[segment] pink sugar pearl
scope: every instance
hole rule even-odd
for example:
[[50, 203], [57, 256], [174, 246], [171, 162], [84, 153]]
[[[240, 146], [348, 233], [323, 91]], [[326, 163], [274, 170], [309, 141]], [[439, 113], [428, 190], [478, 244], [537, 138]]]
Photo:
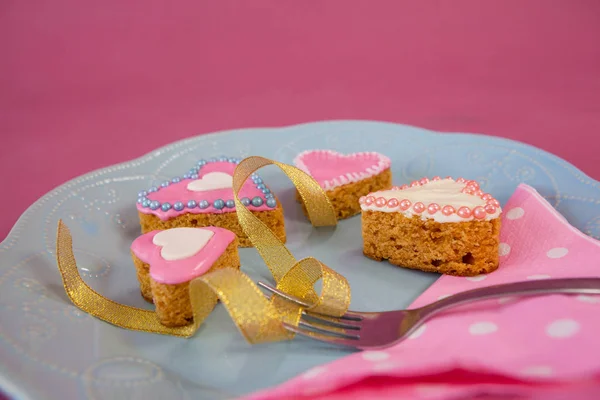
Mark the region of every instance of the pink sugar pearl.
[[421, 202], [418, 202], [414, 204], [413, 209], [416, 213], [422, 213], [426, 209], [425, 205]]
[[365, 196], [361, 196], [359, 199], [359, 204], [364, 204], [366, 198]]
[[400, 208], [405, 211], [409, 209], [411, 205], [411, 202], [409, 200], [405, 199], [400, 201]]
[[428, 205], [427, 210], [429, 214], [434, 214], [438, 211], [439, 211], [441, 207], [436, 203], [432, 203]]
[[375, 200], [375, 205], [378, 207], [383, 207], [387, 204], [387, 200], [384, 198], [380, 197]]
[[410, 185], [410, 187], [422, 186], [420, 185], [422, 184], [418, 181], [413, 181]]
[[487, 204], [484, 208], [487, 213], [490, 214], [494, 214], [496, 211], [497, 210], [496, 207], [491, 204]]
[[467, 186], [469, 186], [475, 189], [475, 190], [479, 189], [479, 183], [473, 180], [467, 183]]
[[466, 181], [464, 178], [460, 177], [457, 179], [456, 178], [456, 182], [461, 183], [465, 183]]
[[473, 216], [477, 219], [484, 219], [487, 215], [487, 213], [483, 207], [479, 206], [478, 206], [473, 209]]
[[442, 208], [442, 213], [446, 216], [448, 216], [454, 214], [456, 211], [453, 206], [447, 205]]
[[468, 186], [462, 189], [462, 193], [463, 193], [467, 194], [472, 195], [474, 194], [474, 190], [470, 187]]
[[406, 184], [404, 184], [401, 186], [400, 187], [401, 190], [407, 189], [410, 187]]
[[432, 179], [432, 181], [437, 181], [441, 180], [441, 177], [439, 176], [434, 176]]
[[400, 202], [397, 199], [393, 198], [389, 200], [387, 205], [391, 208], [395, 208], [399, 206]]
[[491, 194], [487, 193], [486, 193], [482, 195], [481, 198], [486, 201], [490, 200], [494, 197]]
[[487, 201], [487, 204], [490, 204], [496, 207], [500, 207], [500, 202], [499, 204], [498, 200], [494, 199], [491, 199]]
[[370, 196], [367, 196], [364, 202], [364, 204], [368, 206], [372, 204], [373, 204], [374, 200], [375, 201], [374, 197]]
[[420, 185], [424, 185], [428, 183], [429, 183], [429, 179], [425, 177], [426, 178], [422, 178], [421, 180], [418, 181], [422, 184]]
[[457, 212], [457, 216], [458, 215], [463, 218], [469, 218], [471, 215], [471, 209], [468, 207], [460, 207]]

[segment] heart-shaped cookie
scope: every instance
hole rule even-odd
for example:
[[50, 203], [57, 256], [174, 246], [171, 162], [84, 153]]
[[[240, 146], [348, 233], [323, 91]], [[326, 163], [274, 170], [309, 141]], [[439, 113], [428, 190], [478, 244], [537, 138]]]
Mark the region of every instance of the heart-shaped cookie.
[[224, 172], [220, 172], [210, 172], [206, 174], [202, 177], [198, 179], [194, 180], [187, 185], [187, 189], [195, 192], [208, 191], [220, 189], [228, 189], [232, 188], [232, 176]]
[[193, 256], [203, 249], [212, 238], [215, 232], [206, 229], [198, 228], [179, 227], [158, 232], [153, 238], [152, 242], [157, 246], [161, 247], [161, 255], [164, 260], [170, 261], [186, 259]]
[[373, 152], [360, 152], [348, 154], [344, 154], [329, 150], [311, 150], [300, 153], [294, 160], [294, 164], [300, 169], [312, 176], [321, 186], [324, 190], [331, 190], [337, 187], [353, 182], [357, 182], [374, 176], [391, 167], [391, 162], [389, 158], [379, 153]]

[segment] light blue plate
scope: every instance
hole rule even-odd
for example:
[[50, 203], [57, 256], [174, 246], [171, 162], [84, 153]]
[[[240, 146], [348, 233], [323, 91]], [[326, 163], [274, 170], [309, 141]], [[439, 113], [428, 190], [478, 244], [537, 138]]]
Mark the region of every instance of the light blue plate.
[[[170, 177], [185, 173], [198, 159], [224, 155], [235, 157], [258, 155], [289, 163], [299, 151], [321, 147], [342, 152], [377, 151], [392, 157], [394, 181], [399, 185], [424, 176], [459, 176], [480, 181], [485, 191], [492, 193], [504, 204], [520, 181], [530, 184], [543, 194], [574, 226], [597, 239], [600, 235], [600, 184], [559, 158], [529, 146], [506, 140], [479, 135], [440, 134], [412, 127], [376, 122], [336, 121], [273, 129], [247, 129], [205, 135], [169, 145], [138, 159], [87, 174], [61, 186], [44, 196], [25, 212], [0, 248], [0, 383], [3, 390], [19, 399], [212, 399], [231, 398], [281, 383], [312, 367], [345, 356], [350, 352], [299, 338], [290, 342], [252, 346], [245, 342], [220, 304], [194, 338], [184, 339], [123, 330], [90, 317], [72, 306], [65, 294], [54, 260], [55, 234], [58, 218], [63, 219], [73, 232], [75, 253], [83, 276], [94, 289], [113, 300], [137, 307], [150, 307], [141, 297], [128, 247], [139, 232], [135, 203], [138, 192]], [[370, 261], [361, 254], [360, 216], [341, 222], [336, 230], [315, 230], [304, 217], [293, 196], [293, 186], [278, 169], [269, 166], [259, 172], [280, 197], [285, 210], [289, 249], [299, 258], [313, 255], [348, 278], [352, 288], [352, 309], [380, 310], [406, 307], [439, 276]], [[242, 269], [255, 280], [271, 278], [255, 249], [242, 249]]]

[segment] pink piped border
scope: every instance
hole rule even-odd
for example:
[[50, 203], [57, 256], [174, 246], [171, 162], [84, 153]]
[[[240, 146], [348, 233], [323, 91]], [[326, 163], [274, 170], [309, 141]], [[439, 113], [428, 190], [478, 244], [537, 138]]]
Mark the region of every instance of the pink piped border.
[[[417, 214], [421, 214], [425, 212], [430, 215], [440, 212], [445, 216], [449, 216], [456, 213], [460, 217], [466, 219], [473, 217], [478, 220], [482, 220], [486, 218], [488, 214], [495, 214], [500, 207], [500, 203], [490, 194], [482, 191], [477, 181], [458, 178], [455, 181], [451, 176], [444, 179], [449, 179], [459, 183], [465, 183], [465, 187], [462, 190], [463, 193], [479, 197], [486, 202], [486, 206], [477, 206], [472, 209], [466, 206], [461, 207], [457, 210], [453, 207], [449, 205], [441, 205], [437, 203], [431, 203], [426, 205], [421, 202], [417, 202], [413, 204], [407, 199], [398, 200], [394, 198], [387, 200], [382, 197], [377, 197], [369, 195], [360, 197], [359, 202], [362, 205], [369, 206], [374, 205], [379, 208], [397, 209], [403, 211], [411, 210]], [[396, 190], [401, 191], [412, 187], [425, 185], [430, 182], [429, 178], [423, 178], [401, 186], [395, 186], [390, 190]], [[434, 176], [431, 181], [438, 181], [443, 179], [440, 176]]]
[[300, 153], [294, 158], [293, 162], [295, 166], [310, 175], [312, 174], [309, 169], [303, 161], [304, 157], [310, 154], [317, 154], [320, 156], [330, 156], [356, 159], [367, 156], [376, 156], [378, 159], [377, 163], [363, 171], [344, 174], [326, 181], [319, 182], [324, 190], [331, 190], [337, 187], [353, 182], [357, 182], [374, 176], [391, 167], [391, 159], [383, 154], [375, 152], [358, 152], [347, 154], [340, 153], [332, 150], [308, 150]]

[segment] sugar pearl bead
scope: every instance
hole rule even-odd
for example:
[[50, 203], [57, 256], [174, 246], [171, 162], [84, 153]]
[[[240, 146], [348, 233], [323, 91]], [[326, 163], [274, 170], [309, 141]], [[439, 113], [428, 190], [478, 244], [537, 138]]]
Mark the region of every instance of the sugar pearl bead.
[[153, 210], [155, 210], [159, 208], [160, 206], [160, 202], [156, 201], [151, 201], [149, 205], [149, 207]]
[[477, 219], [483, 219], [485, 218], [487, 214], [484, 208], [480, 206], [478, 206], [473, 209], [473, 216]]
[[405, 184], [404, 184], [400, 186], [400, 190], [404, 190], [409, 188], [409, 186]]
[[410, 185], [410, 187], [414, 187], [421, 186], [421, 183], [418, 181], [413, 181]]
[[383, 207], [385, 206], [387, 202], [385, 198], [380, 197], [375, 200], [375, 205], [378, 207]]
[[463, 218], [469, 218], [471, 215], [471, 209], [467, 207], [460, 207], [457, 212], [457, 216], [458, 215]]
[[235, 207], [235, 203], [234, 200], [230, 199], [225, 202], [225, 206], [228, 208], [233, 208]]
[[440, 205], [437, 203], [431, 203], [431, 204], [427, 206], [427, 212], [430, 214], [434, 214], [439, 211], [440, 211]]
[[362, 204], [360, 205], [364, 204], [366, 197], [367, 196], [361, 196], [359, 199], [359, 204]]
[[207, 200], [203, 200], [199, 202], [198, 207], [201, 209], [205, 209], [209, 207], [210, 205], [210, 204]]
[[467, 186], [473, 187], [475, 189], [479, 189], [479, 185], [478, 182], [472, 180], [467, 183]]
[[441, 180], [441, 177], [439, 176], [435, 176], [431, 179], [434, 181], [438, 181]]
[[213, 206], [215, 208], [220, 210], [220, 209], [224, 208], [225, 204], [225, 203], [222, 199], [218, 199], [214, 201]]
[[173, 183], [177, 183], [181, 181], [181, 178], [177, 177], [174, 178], [170, 181]]
[[190, 208], [195, 208], [197, 206], [197, 202], [194, 200], [189, 200], [187, 203], [187, 207]]
[[372, 196], [367, 196], [366, 200], [365, 198], [365, 202], [364, 204], [368, 206], [370, 206], [375, 200], [376, 199]]
[[271, 208], [275, 208], [277, 205], [277, 203], [275, 199], [273, 198], [268, 198], [266, 202], [267, 206]]
[[160, 186], [164, 188], [164, 187], [168, 187], [170, 184], [170, 182], [168, 181], [166, 181], [162, 183], [161, 184]]
[[393, 198], [389, 200], [387, 205], [391, 208], [395, 208], [399, 206], [399, 201], [397, 199]]
[[147, 199], [146, 199], [142, 202], [142, 206], [145, 207], [150, 207], [151, 201]]
[[270, 199], [270, 198], [274, 198], [274, 194], [272, 193], [267, 193], [266, 195], [265, 193], [265, 198]]
[[171, 204], [167, 202], [161, 205], [161, 210], [166, 212], [167, 211], [171, 209]]
[[253, 206], [258, 207], [262, 206], [263, 204], [263, 199], [260, 197], [257, 196], [253, 198], [251, 202]]
[[419, 181], [420, 184], [423, 185], [427, 184], [429, 181], [429, 179], [425, 177], [426, 178], [423, 178], [420, 180]]
[[422, 202], [418, 202], [414, 204], [413, 209], [416, 213], [421, 213], [426, 209], [425, 205]]
[[267, 186], [263, 183], [260, 183], [256, 185], [256, 188], [260, 190], [267, 188], [265, 187]]
[[457, 179], [456, 178], [456, 182], [461, 183], [465, 183], [466, 181], [464, 178], [460, 177]]
[[184, 204], [181, 202], [177, 202], [173, 204], [173, 209], [177, 211], [180, 211], [184, 209]]
[[485, 201], [491, 200], [493, 198], [491, 194], [487, 193], [483, 193], [485, 194], [482, 194], [481, 198]]
[[494, 214], [496, 211], [497, 210], [496, 207], [490, 204], [487, 204], [484, 208], [487, 213], [490, 214]]
[[400, 208], [405, 211], [406, 210], [408, 210], [412, 204], [408, 199], [405, 199], [400, 201]]
[[148, 192], [144, 190], [143, 190], [138, 193], [138, 197], [142, 197], [147, 196]]
[[245, 206], [249, 206], [251, 204], [251, 200], [247, 197], [243, 197], [245, 198], [240, 199], [241, 203]]
[[490, 199], [492, 200], [487, 201], [487, 204], [490, 204], [496, 207], [500, 207], [500, 205], [499, 201], [495, 199]]
[[447, 205], [442, 208], [442, 212], [445, 216], [449, 216], [455, 213], [456, 211], [453, 206]]
[[466, 187], [462, 189], [462, 193], [463, 193], [467, 194], [472, 195], [474, 194], [474, 190], [470, 187], [466, 186], [468, 187]]
[[151, 187], [148, 191], [149, 192], [155, 192], [159, 189], [155, 186]]

